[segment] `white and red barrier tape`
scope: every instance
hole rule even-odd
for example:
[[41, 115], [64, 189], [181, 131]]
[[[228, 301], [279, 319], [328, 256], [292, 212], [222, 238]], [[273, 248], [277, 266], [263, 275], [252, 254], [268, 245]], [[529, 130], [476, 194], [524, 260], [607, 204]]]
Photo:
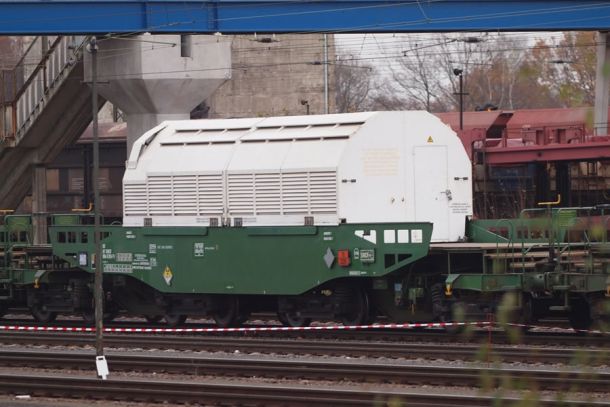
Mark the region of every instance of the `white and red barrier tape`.
[[[126, 328], [110, 327], [104, 328], [104, 332], [115, 333], [208, 333], [231, 332], [262, 332], [285, 331], [317, 331], [340, 330], [358, 330], [381, 329], [404, 329], [427, 328], [438, 328], [468, 326], [476, 326], [481, 327], [494, 325], [492, 322], [441, 322], [435, 323], [374, 324], [368, 325], [352, 325], [346, 326], [342, 325], [322, 326], [293, 327], [277, 326], [251, 327], [219, 328]], [[44, 326], [32, 326], [0, 325], [0, 331], [45, 331], [68, 332], [95, 332], [95, 327], [66, 327]]]
[[[493, 327], [501, 327], [499, 323], [488, 321], [480, 321], [476, 322], [459, 322], [415, 323], [393, 323], [387, 324], [353, 325], [346, 326], [342, 325], [332, 325], [297, 327], [273, 326], [218, 328], [133, 328], [108, 327], [104, 328], [104, 332], [111, 333], [193, 333], [254, 332], [310, 331], [355, 330], [390, 329], [399, 330], [403, 330], [423, 328], [438, 328], [471, 326], [492, 328]], [[34, 332], [44, 331], [55, 332], [80, 332], [91, 333], [97, 330], [93, 327], [72, 327], [50, 326], [34, 326], [0, 325], [0, 331], [11, 331]], [[513, 323], [508, 323], [507, 326], [524, 328], [549, 330], [554, 327], [521, 324]], [[610, 332], [595, 330], [578, 330], [577, 332], [592, 334], [601, 334], [610, 335]]]

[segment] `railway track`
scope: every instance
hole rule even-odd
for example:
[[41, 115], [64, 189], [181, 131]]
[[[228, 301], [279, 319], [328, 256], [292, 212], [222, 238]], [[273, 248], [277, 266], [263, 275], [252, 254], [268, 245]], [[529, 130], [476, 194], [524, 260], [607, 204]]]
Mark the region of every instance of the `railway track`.
[[[105, 334], [105, 345], [115, 348], [129, 348], [193, 350], [215, 352], [234, 352], [249, 353], [253, 352], [279, 354], [382, 357], [405, 358], [411, 359], [415, 358], [470, 361], [475, 360], [497, 360], [506, 362], [525, 361], [529, 363], [549, 363], [597, 365], [610, 364], [610, 349], [600, 348], [557, 348], [490, 346], [489, 344], [404, 343], [394, 342], [377, 342], [348, 340], [344, 341], [302, 338], [296, 339], [284, 338], [225, 336], [181, 336], [121, 334]], [[0, 343], [26, 345], [73, 346], [89, 346], [94, 344], [94, 338], [92, 334], [30, 332], [1, 332]]]
[[[313, 385], [303, 386], [291, 384], [272, 384], [189, 382], [174, 380], [158, 380], [122, 378], [103, 381], [96, 379], [70, 375], [47, 374], [0, 374], [0, 391], [14, 394], [23, 393], [35, 396], [133, 401], [163, 403], [188, 403], [258, 405], [272, 406], [279, 405], [303, 406], [320, 405], [376, 405], [389, 403], [413, 406], [444, 406], [448, 407], [479, 406], [488, 406], [497, 404], [499, 396], [474, 394], [431, 394], [427, 392], [392, 390], [368, 390], [347, 386], [335, 387], [326, 387]], [[608, 406], [606, 402], [583, 401], [562, 401], [562, 406]], [[537, 406], [556, 406], [558, 402], [552, 398], [538, 401]], [[516, 397], [500, 397], [508, 405], [515, 405], [523, 401]]]
[[[186, 355], [157, 355], [110, 352], [106, 354], [111, 370], [115, 372], [148, 372], [221, 377], [255, 377], [259, 378], [319, 380], [337, 382], [341, 381], [422, 385], [479, 387], [484, 379], [487, 386], [492, 388], [500, 386], [503, 380], [507, 379], [544, 390], [558, 390], [573, 389], [580, 392], [594, 392], [605, 391], [610, 379], [610, 373], [575, 369], [499, 368], [465, 366], [435, 366], [347, 360], [316, 360], [299, 358], [281, 359], [266, 359], [250, 357], [217, 357]], [[0, 351], [0, 362], [2, 366], [57, 369], [95, 370], [93, 354], [86, 352], [26, 351], [5, 351]]]

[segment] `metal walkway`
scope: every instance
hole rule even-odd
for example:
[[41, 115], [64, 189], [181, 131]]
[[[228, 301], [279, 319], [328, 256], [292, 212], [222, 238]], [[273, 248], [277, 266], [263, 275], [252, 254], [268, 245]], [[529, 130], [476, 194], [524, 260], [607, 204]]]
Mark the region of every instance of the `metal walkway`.
[[[46, 52], [39, 52], [47, 46], [41, 43], [50, 37], [36, 37], [15, 70], [4, 74], [0, 79], [0, 85], [10, 83], [15, 89], [3, 92], [12, 96], [9, 101], [0, 104], [0, 208], [15, 208], [29, 191], [34, 166], [49, 164], [66, 145], [77, 140], [92, 119], [91, 106], [91, 93], [88, 85], [84, 81], [84, 71], [82, 58], [87, 37], [83, 36], [61, 36], [55, 38]], [[36, 55], [37, 51], [43, 55], [29, 75], [18, 74], [29, 69], [25, 61], [29, 61]], [[104, 102], [101, 98], [99, 105], [102, 106]]]

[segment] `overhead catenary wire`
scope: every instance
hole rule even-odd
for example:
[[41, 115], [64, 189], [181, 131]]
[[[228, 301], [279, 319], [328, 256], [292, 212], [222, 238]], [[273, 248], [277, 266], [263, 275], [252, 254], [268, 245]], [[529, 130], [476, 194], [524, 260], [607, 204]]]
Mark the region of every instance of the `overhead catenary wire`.
[[[316, 49], [316, 53], [320, 48], [319, 39], [312, 43], [310, 39], [301, 40], [291, 34], [289, 44], [285, 46], [276, 44], [272, 46], [265, 46], [265, 49], [271, 51], [276, 50], [295, 49], [299, 48], [304, 51]], [[251, 47], [247, 48], [235, 49], [232, 52], [236, 55], [250, 52], [254, 57], [259, 58], [261, 47]], [[495, 38], [486, 35], [485, 42], [493, 42], [500, 43], [504, 41], [512, 35], [517, 33], [503, 33], [501, 37], [497, 36]], [[385, 42], [384, 47], [393, 43], [402, 44], [405, 34], [399, 34], [398, 38], [394, 33], [393, 40]], [[349, 49], [348, 45], [345, 40], [339, 40], [335, 39], [334, 47], [342, 50]], [[418, 42], [431, 41], [438, 41], [438, 35], [428, 38], [421, 38], [422, 34], [418, 34]], [[381, 48], [377, 39], [378, 34], [374, 36], [377, 45], [374, 45], [366, 49], [370, 54], [370, 49]], [[102, 54], [119, 51], [121, 48], [114, 48], [110, 50], [99, 50]], [[533, 34], [534, 39], [539, 38], [537, 33], [529, 33], [523, 40], [529, 40]], [[218, 41], [229, 41], [230, 38], [221, 36]], [[363, 39], [357, 38], [358, 44], [363, 44]], [[236, 38], [244, 39], [248, 37], [237, 35]], [[168, 43], [167, 46], [174, 46], [178, 43]], [[523, 33], [518, 33], [519, 38], [523, 37]], [[126, 51], [131, 49], [130, 47], [122, 48]], [[159, 47], [154, 47], [149, 49], [159, 49]], [[293, 43], [302, 43], [300, 46]], [[456, 35], [465, 34], [461, 32]], [[149, 42], [144, 39], [143, 42]], [[37, 64], [31, 64], [32, 67]], [[200, 44], [196, 42], [194, 45]]]
[[[139, 72], [126, 75], [104, 75], [104, 79], [110, 79], [119, 76], [134, 76], [158, 74], [162, 73], [195, 72], [212, 71], [223, 70], [226, 68], [201, 68], [197, 69], [170, 70], [147, 72]], [[320, 61], [303, 60], [301, 61], [254, 64], [250, 64], [241, 66], [233, 67], [233, 69], [240, 69], [249, 68], [247, 69], [277, 67], [289, 65], [307, 64], [309, 65]], [[385, 55], [387, 56], [359, 57], [348, 58], [349, 61], [370, 61], [399, 58], [401, 55]], [[532, 47], [517, 47], [493, 50], [496, 52], [506, 52], [510, 51], [546, 48], [548, 47], [540, 47], [534, 46]], [[448, 52], [452, 55], [457, 55], [462, 54], [466, 51], [457, 50]], [[434, 52], [426, 54], [429, 56], [448, 54], [445, 52]], [[441, 44], [425, 46], [427, 47], [440, 46]], [[594, 46], [594, 44], [590, 44], [587, 46]], [[411, 49], [411, 51], [415, 51], [415, 49]], [[563, 47], [569, 47], [568, 45]], [[481, 53], [486, 51], [480, 51]]]
[[[319, 44], [316, 42], [298, 46], [291, 45], [281, 46], [267, 46], [267, 44], [263, 47], [255, 47], [244, 49], [234, 49], [232, 52], [237, 55], [250, 53], [253, 57], [260, 58], [260, 53], [263, 48], [267, 51], [298, 50], [300, 55], [309, 50], [312, 53], [321, 53], [321, 43]], [[594, 46], [599, 45], [595, 42], [591, 43], [577, 44], [548, 44], [544, 47], [559, 49], [557, 48], [583, 47]], [[496, 44], [495, 52], [519, 50], [530, 50], [540, 48], [534, 45], [528, 45], [516, 47], [499, 48]], [[486, 42], [499, 44], [506, 41], [503, 39], [499, 39], [495, 40], [486, 40]], [[396, 41], [396, 48], [404, 48], [404, 42], [402, 41]], [[334, 48], [346, 49], [347, 48], [339, 43], [339, 46], [335, 40]], [[483, 53], [488, 51], [486, 50], [479, 50], [473, 49], [472, 52], [477, 53]], [[439, 38], [434, 39], [429, 40], [434, 42], [439, 45]], [[371, 49], [379, 48], [379, 44], [371, 47]], [[113, 52], [118, 49], [113, 49], [106, 52]], [[455, 50], [451, 53], [460, 52], [459, 50]], [[148, 50], [159, 49], [157, 48], [149, 48]], [[192, 45], [201, 44], [196, 42]], [[417, 40], [419, 42], [425, 42]]]
[[[303, 59], [296, 61], [277, 63], [249, 64], [246, 60], [242, 60], [240, 65], [232, 67], [232, 70], [259, 69], [295, 65], [320, 65], [320, 60], [309, 60], [305, 54], [301, 51], [300, 55]], [[383, 60], [393, 62], [405, 57], [397, 54], [391, 55], [384, 53], [384, 55], [378, 56], [338, 58], [335, 62], [328, 62], [332, 64], [350, 62], [371, 62]], [[134, 72], [131, 76], [137, 76], [151, 74], [206, 71], [212, 71], [220, 69], [218, 68], [204, 68], [200, 69], [190, 69], [170, 71], [142, 72]], [[493, 51], [497, 53], [502, 52], [511, 52], [517, 50], [530, 50], [540, 48], [536, 46], [527, 46], [523, 47], [510, 47], [501, 49], [497, 48]], [[592, 43], [589, 44], [578, 44], [574, 45], [570, 44], [548, 46], [548, 48], [567, 48], [575, 46], [580, 47], [590, 46], [591, 47], [597, 45]], [[99, 57], [101, 60], [129, 54], [132, 50], [126, 47], [124, 54], [117, 54], [115, 50], [110, 51], [113, 55], [103, 55]], [[446, 50], [437, 52], [428, 52], [426, 56], [433, 56], [443, 54], [448, 54]], [[448, 53], [458, 55], [465, 51], [459, 50], [450, 50]], [[151, 47], [147, 49], [143, 49], [143, 51], [152, 51], [160, 47]], [[470, 53], [483, 53], [488, 51], [483, 51], [471, 50]], [[107, 75], [104, 79], [111, 79], [118, 76]], [[260, 53], [255, 60], [260, 61]], [[382, 68], [376, 67], [377, 71]], [[160, 45], [168, 47], [171, 45]], [[442, 45], [442, 42], [435, 45]], [[224, 70], [226, 68], [219, 68]]]
[[[529, 50], [547, 48], [552, 49], [578, 47], [593, 47], [597, 45], [597, 43], [587, 43], [583, 44], [566, 44], [562, 45], [554, 44], [550, 44], [542, 47], [536, 46], [525, 46], [502, 48], [495, 47], [494, 52], [505, 52], [519, 50]], [[117, 51], [124, 50], [126, 53], [132, 49], [127, 47], [123, 48], [102, 51], [99, 52], [103, 54], [113, 54], [108, 57], [114, 57]], [[321, 54], [321, 49], [317, 46], [313, 48], [311, 54]], [[353, 60], [361, 59], [366, 60], [375, 59], [378, 57], [366, 57], [356, 58], [352, 57]], [[256, 54], [253, 53], [253, 57], [255, 55], [257, 60], [260, 59], [260, 53], [261, 49], [256, 49]], [[465, 51], [457, 50], [450, 50], [447, 52], [454, 54], [462, 53]], [[484, 53], [488, 50], [475, 50], [477, 49], [469, 51], [472, 53]], [[143, 49], [143, 51], [152, 51], [161, 47], [152, 47], [147, 49]], [[272, 52], [275, 48], [270, 47], [265, 49]], [[308, 56], [302, 51], [298, 54], [301, 56]], [[388, 56], [387, 54], [387, 50], [383, 50], [384, 57]], [[334, 48], [343, 48], [339, 45], [335, 44]], [[430, 45], [441, 45], [442, 43], [438, 42], [435, 44]], [[400, 48], [404, 48], [402, 42]], [[283, 49], [289, 49], [292, 47], [287, 47]]]

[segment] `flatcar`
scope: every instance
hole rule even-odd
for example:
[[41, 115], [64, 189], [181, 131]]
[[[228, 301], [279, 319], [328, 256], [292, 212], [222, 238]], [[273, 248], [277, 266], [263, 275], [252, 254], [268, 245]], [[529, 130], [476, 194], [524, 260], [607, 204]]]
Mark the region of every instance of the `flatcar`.
[[123, 224], [102, 226], [102, 258], [96, 260], [91, 214], [61, 214], [49, 216], [49, 245], [31, 245], [31, 217], [7, 214], [0, 229], [0, 311], [26, 305], [38, 321], [49, 322], [59, 313], [81, 314], [88, 321], [93, 316], [92, 275], [96, 266], [103, 267], [105, 314], [109, 319], [119, 311], [176, 326], [192, 316], [210, 316], [222, 327], [243, 324], [253, 311], [275, 312], [284, 325], [303, 326], [315, 319], [337, 320], [350, 325], [366, 324], [382, 316], [394, 321], [425, 321], [475, 318], [505, 310], [511, 318], [529, 323], [551, 314], [567, 315], [575, 328], [584, 329], [607, 317], [609, 279], [606, 232], [593, 236], [594, 225], [583, 225], [583, 219], [595, 219], [605, 232], [608, 222], [605, 208], [573, 209], [548, 209], [526, 212], [518, 220], [472, 220], [472, 166], [457, 135], [437, 118], [425, 112], [370, 112], [350, 114], [217, 120], [167, 121], [147, 132], [133, 145], [123, 181]]

